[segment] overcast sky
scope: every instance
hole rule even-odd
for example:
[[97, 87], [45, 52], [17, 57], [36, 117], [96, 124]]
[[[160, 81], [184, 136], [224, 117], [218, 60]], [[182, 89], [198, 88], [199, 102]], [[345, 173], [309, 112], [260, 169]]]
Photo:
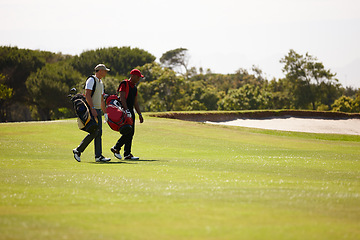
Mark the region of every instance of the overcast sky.
[[15, 46], [22, 48], [37, 49], [74, 55], [82, 53], [83, 51], [106, 47], [123, 46], [137, 47], [148, 51], [159, 59], [166, 51], [181, 47], [187, 48], [190, 56], [190, 66], [208, 68], [217, 73], [233, 73], [240, 68], [250, 69], [253, 64], [261, 68], [268, 78], [283, 77], [281, 59], [292, 49], [301, 54], [309, 53], [324, 63], [325, 67], [336, 73], [343, 86], [360, 87], [360, 0], [174, 0], [125, 0], [63, 0], [59, 1], [43, 0], [0, 0], [0, 45]]

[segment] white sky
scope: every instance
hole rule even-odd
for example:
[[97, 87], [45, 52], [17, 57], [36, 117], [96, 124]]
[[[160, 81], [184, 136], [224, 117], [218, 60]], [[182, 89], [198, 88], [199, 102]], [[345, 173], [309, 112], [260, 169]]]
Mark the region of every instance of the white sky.
[[159, 59], [166, 51], [181, 47], [187, 48], [191, 57], [190, 66], [208, 68], [217, 73], [233, 73], [240, 68], [250, 69], [252, 65], [258, 66], [269, 77], [283, 77], [281, 60], [291, 48], [300, 54], [309, 53], [325, 64], [325, 68], [337, 73], [340, 81], [344, 86], [360, 87], [360, 18], [360, 0], [175, 0], [125, 0], [63, 0], [59, 1], [45, 0], [0, 0], [0, 45], [15, 46], [22, 48], [37, 49], [74, 55], [79, 54], [84, 51], [105, 47], [122, 46], [138, 47], [147, 51]]

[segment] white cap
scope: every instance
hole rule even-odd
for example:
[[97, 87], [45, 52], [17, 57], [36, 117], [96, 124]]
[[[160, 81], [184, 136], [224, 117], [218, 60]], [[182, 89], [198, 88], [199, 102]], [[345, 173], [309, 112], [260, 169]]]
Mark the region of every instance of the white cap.
[[110, 69], [106, 68], [107, 67], [103, 64], [99, 64], [93, 69], [98, 70], [103, 70], [110, 71]]

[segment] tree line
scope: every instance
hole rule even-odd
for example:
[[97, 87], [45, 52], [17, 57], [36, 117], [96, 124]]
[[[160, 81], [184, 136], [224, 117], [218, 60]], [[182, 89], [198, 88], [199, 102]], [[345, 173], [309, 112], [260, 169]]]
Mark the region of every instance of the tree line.
[[73, 87], [83, 91], [87, 76], [92, 75], [95, 64], [102, 63], [112, 69], [104, 80], [106, 94], [115, 94], [120, 81], [127, 78], [131, 69], [138, 67], [146, 78], [138, 84], [139, 94], [139, 102], [142, 110], [151, 112], [166, 111], [219, 110], [293, 109], [303, 109], [327, 111], [360, 112], [360, 90], [349, 87], [343, 88], [336, 78], [336, 74], [326, 69], [322, 63], [308, 53], [301, 55], [292, 50], [280, 60], [283, 65], [284, 78], [266, 80], [260, 68], [254, 66], [251, 70], [241, 69], [232, 74], [220, 74], [212, 73], [210, 69], [204, 70], [188, 66], [189, 55], [186, 48], [173, 49], [163, 54], [158, 63], [152, 54], [142, 49], [126, 47], [112, 47], [86, 51], [79, 55], [74, 56], [37, 50], [21, 49], [15, 47], [1, 46], [0, 51], [0, 121], [48, 120], [61, 118], [74, 117], [71, 103], [67, 97], [69, 90]]

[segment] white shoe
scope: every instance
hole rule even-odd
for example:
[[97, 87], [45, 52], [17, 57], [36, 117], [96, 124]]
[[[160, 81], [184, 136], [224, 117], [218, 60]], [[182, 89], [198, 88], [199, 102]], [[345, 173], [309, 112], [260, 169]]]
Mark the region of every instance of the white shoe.
[[118, 150], [117, 150], [113, 147], [112, 146], [111, 150], [114, 154], [115, 157], [119, 159], [122, 159], [122, 157]]
[[81, 151], [80, 153], [77, 149], [73, 149], [73, 151], [74, 157], [76, 161], [81, 162], [80, 155], [81, 157]]
[[139, 157], [135, 157], [131, 154], [129, 154], [129, 155], [124, 157], [124, 159], [131, 160], [139, 160]]
[[110, 158], [105, 158], [105, 157], [101, 155], [100, 157], [95, 158], [95, 161], [98, 162], [107, 162], [111, 160]]

